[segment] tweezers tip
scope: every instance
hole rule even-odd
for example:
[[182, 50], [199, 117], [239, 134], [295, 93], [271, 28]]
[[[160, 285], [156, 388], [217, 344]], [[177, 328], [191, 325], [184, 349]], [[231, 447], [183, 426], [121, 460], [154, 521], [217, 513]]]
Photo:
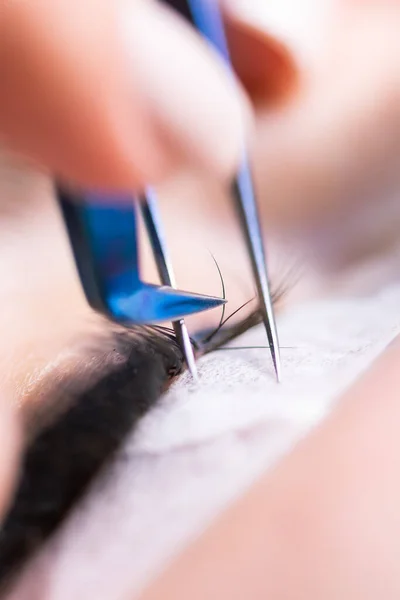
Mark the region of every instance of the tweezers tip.
[[185, 362], [189, 372], [194, 382], [197, 383], [199, 379], [195, 355], [189, 334], [185, 323], [183, 319], [182, 319], [174, 324], [174, 328], [181, 347]]
[[279, 350], [278, 353], [274, 352], [273, 355], [273, 360], [277, 383], [281, 383], [282, 375], [281, 363], [280, 359]]
[[196, 361], [193, 350], [190, 343], [190, 350], [187, 345], [188, 344], [183, 344], [184, 355], [185, 361], [189, 372], [193, 380], [196, 384], [199, 380], [198, 371]]
[[197, 384], [199, 381], [199, 377], [197, 368], [196, 363], [186, 358], [186, 360], [189, 372], [192, 378], [193, 382]]
[[277, 331], [273, 311], [269, 315], [270, 318], [267, 317], [265, 323], [266, 328], [268, 337], [270, 342], [270, 350], [274, 367], [276, 378], [277, 383], [281, 383], [282, 373], [282, 367], [280, 354], [280, 350]]

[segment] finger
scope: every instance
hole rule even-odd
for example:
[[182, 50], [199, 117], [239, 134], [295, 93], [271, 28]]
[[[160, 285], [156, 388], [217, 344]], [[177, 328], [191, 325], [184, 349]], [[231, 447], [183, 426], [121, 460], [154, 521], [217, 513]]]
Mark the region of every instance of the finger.
[[8, 143], [67, 178], [92, 185], [137, 187], [160, 179], [172, 172], [184, 161], [221, 177], [232, 172], [238, 160], [245, 124], [249, 120], [247, 104], [242, 93], [232, 82], [220, 60], [188, 25], [157, 3], [141, 0], [120, 0], [116, 2], [88, 0], [75, 6], [67, 0], [38, 0], [34, 2], [6, 2], [0, 10], [0, 131]]

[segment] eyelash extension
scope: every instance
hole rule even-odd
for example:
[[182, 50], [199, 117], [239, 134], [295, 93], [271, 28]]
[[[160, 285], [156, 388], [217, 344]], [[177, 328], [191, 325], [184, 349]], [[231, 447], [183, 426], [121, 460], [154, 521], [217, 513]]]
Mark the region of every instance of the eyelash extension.
[[[64, 403], [70, 407], [40, 430], [28, 446], [23, 460], [21, 479], [11, 508], [0, 530], [0, 595], [9, 586], [28, 560], [58, 528], [99, 472], [104, 468], [143, 415], [157, 402], [172, 380], [184, 370], [184, 360], [173, 329], [161, 326], [114, 330], [111, 338], [116, 359], [98, 381], [70, 380], [69, 387], [63, 386], [52, 400], [53, 405]], [[250, 303], [251, 299], [227, 317], [222, 313], [218, 327], [212, 331], [191, 338], [195, 353], [199, 357], [219, 349], [263, 320], [258, 307], [239, 322], [227, 327], [231, 318]], [[277, 303], [285, 294], [287, 289], [287, 285], [278, 288], [273, 295], [273, 302]], [[225, 287], [219, 266], [214, 258], [221, 279], [222, 293], [225, 298]], [[106, 340], [103, 345], [110, 346], [110, 340]], [[65, 403], [65, 395], [70, 397]]]
[[[224, 325], [235, 315], [256, 299], [252, 298], [237, 309], [226, 318], [218, 327], [218, 328], [200, 340], [196, 340], [197, 357], [203, 356], [220, 349], [224, 346], [237, 338], [249, 330], [263, 322], [263, 317], [260, 308], [256, 307], [250, 314], [230, 327], [225, 328]], [[272, 302], [275, 305], [282, 299], [286, 292], [286, 288], [281, 288], [272, 293]]]
[[[195, 336], [192, 342], [196, 351], [196, 356], [200, 357], [215, 351], [224, 349], [224, 346], [249, 330], [263, 322], [263, 317], [260, 309], [258, 306], [247, 316], [230, 327], [225, 327], [226, 323], [257, 298], [254, 296], [225, 318], [225, 305], [224, 305], [220, 321], [216, 329], [209, 332], [204, 332]], [[280, 285], [276, 289], [272, 291], [271, 297], [273, 305], [276, 306], [286, 295], [289, 289], [295, 285], [299, 277], [299, 274], [296, 269], [291, 269], [287, 274]], [[225, 285], [222, 273], [218, 264], [214, 256], [212, 255], [221, 280], [222, 297], [225, 299]], [[296, 279], [292, 278], [296, 273]]]
[[[123, 330], [112, 334], [113, 363], [98, 381], [90, 383], [83, 393], [81, 382], [71, 381], [69, 390], [59, 389], [60, 396], [66, 393], [70, 395], [69, 409], [53, 423], [44, 428], [28, 446], [23, 460], [20, 482], [10, 511], [0, 529], [0, 589], [3, 593], [22, 566], [57, 528], [94, 478], [109, 460], [138, 421], [157, 401], [172, 379], [183, 370], [183, 357], [175, 339], [165, 333], [147, 328], [135, 328], [131, 334]], [[79, 389], [75, 398], [74, 388]]]

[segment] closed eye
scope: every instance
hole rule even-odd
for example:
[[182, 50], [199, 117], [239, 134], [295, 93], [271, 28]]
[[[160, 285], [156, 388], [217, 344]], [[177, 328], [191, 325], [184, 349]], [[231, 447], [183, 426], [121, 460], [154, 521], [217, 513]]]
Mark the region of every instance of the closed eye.
[[[113, 331], [96, 340], [95, 350], [80, 357], [75, 369], [67, 379], [63, 378], [58, 386], [50, 386], [52, 396], [46, 402], [50, 416], [45, 425], [41, 425], [28, 445], [23, 460], [20, 482], [11, 508], [0, 530], [0, 586], [7, 586], [21, 567], [56, 529], [93, 479], [111, 458], [137, 422], [158, 400], [172, 378], [182, 370], [182, 354], [175, 340], [149, 328], [135, 328], [130, 331], [113, 327]], [[95, 356], [102, 369], [93, 369], [86, 363], [92, 363]], [[57, 378], [55, 371], [46, 377]], [[64, 412], [58, 413], [60, 404]]]
[[[77, 354], [76, 364], [67, 377], [63, 373], [63, 364], [57, 365], [44, 376], [41, 387], [49, 390], [49, 397], [40, 401], [45, 407], [45, 418], [31, 419], [31, 429], [28, 433], [29, 442], [23, 459], [21, 479], [11, 508], [0, 531], [0, 587], [7, 587], [24, 564], [55, 531], [100, 471], [110, 460], [140, 419], [159, 399], [171, 380], [183, 371], [183, 357], [173, 330], [167, 327], [136, 327], [128, 330], [108, 324], [108, 332], [87, 343], [84, 351]], [[197, 356], [217, 350], [261, 321], [261, 316], [257, 308], [241, 320], [229, 327], [230, 314], [211, 335], [198, 335], [192, 340]], [[277, 303], [287, 288], [275, 292], [274, 298]]]

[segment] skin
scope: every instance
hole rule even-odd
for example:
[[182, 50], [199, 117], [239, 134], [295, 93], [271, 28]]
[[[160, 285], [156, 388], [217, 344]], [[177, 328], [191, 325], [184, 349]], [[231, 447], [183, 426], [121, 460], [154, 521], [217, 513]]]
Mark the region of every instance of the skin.
[[266, 106], [259, 106], [259, 133], [255, 141], [256, 177], [264, 199], [261, 208], [266, 225], [304, 246], [310, 258], [330, 270], [342, 268], [392, 248], [397, 243], [400, 214], [398, 195], [400, 184], [400, 40], [397, 34], [400, 21], [400, 2], [359, 2], [353, 1], [333, 2], [329, 22], [319, 23], [309, 33], [311, 40], [318, 29], [323, 40], [318, 43], [312, 60], [302, 66], [298, 90], [290, 102], [272, 111]]
[[[238, 75], [249, 97], [238, 87], [235, 95], [216, 59], [184, 25], [149, 2], [86, 2], [76, 16], [67, 1], [5, 2], [0, 11], [0, 130], [6, 143], [41, 167], [75, 183], [138, 189], [146, 182], [161, 182], [183, 168], [207, 173], [212, 180], [227, 178], [236, 166], [242, 135], [249, 137], [249, 98], [256, 109], [255, 166], [264, 220], [319, 245], [329, 237], [327, 224], [346, 221], [341, 215], [365, 214], [363, 185], [371, 191], [371, 205], [382, 198], [381, 191], [397, 184], [398, 132], [398, 2], [360, 4], [356, 2], [338, 3], [336, 17], [327, 30], [328, 43], [318, 62], [296, 72], [290, 52], [241, 16], [233, 4], [224, 6], [228, 35], [235, 51]], [[253, 598], [399, 598], [398, 562], [398, 435], [397, 368], [399, 348], [394, 346], [341, 401], [335, 414], [216, 523], [142, 598], [149, 600], [186, 597]], [[19, 448], [18, 421], [11, 406], [22, 402], [32, 374], [55, 360], [88, 313], [55, 229], [45, 227], [54, 216], [50, 205], [27, 203], [24, 191], [19, 206], [2, 205], [3, 249], [10, 241], [16, 249], [5, 268], [2, 290], [1, 398], [2, 452], [0, 458], [0, 512], [6, 509], [15, 479]], [[29, 288], [11, 280], [22, 264], [24, 253], [17, 234], [29, 231], [35, 218], [35, 253], [48, 261], [46, 271], [30, 279]], [[344, 233], [338, 245], [348, 260], [389, 243], [397, 226], [390, 212], [382, 233], [360, 247], [353, 227], [350, 248]], [[42, 299], [54, 274], [66, 283], [44, 307]], [[261, 49], [275, 66], [272, 79], [256, 59]], [[165, 74], [165, 55], [178, 61], [170, 80]], [[155, 30], [163, 41], [162, 52], [151, 44]], [[48, 186], [46, 180], [34, 176], [29, 185]], [[195, 125], [187, 106], [201, 116]], [[364, 99], [374, 97], [374, 111]], [[350, 144], [349, 161], [335, 159], [345, 156]], [[31, 302], [16, 302], [25, 293]], [[212, 206], [213, 214], [218, 221], [219, 207]], [[336, 94], [327, 93], [333, 80]], [[189, 69], [199, 77], [186, 77]], [[203, 102], [212, 94], [215, 102]], [[289, 564], [294, 577], [286, 575]], [[83, 55], [91, 60], [76, 61]]]

